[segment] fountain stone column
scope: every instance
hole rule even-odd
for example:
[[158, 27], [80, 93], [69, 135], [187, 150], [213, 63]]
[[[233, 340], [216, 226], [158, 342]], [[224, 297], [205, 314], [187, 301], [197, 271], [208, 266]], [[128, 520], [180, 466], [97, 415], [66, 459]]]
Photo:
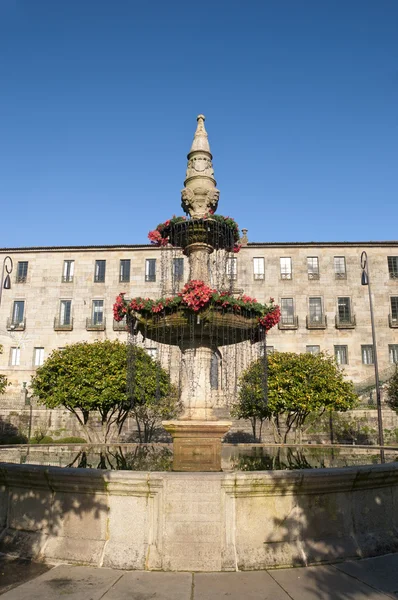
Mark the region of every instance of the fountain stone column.
[[[185, 407], [181, 419], [162, 422], [165, 429], [172, 435], [174, 455], [173, 470], [180, 471], [221, 471], [221, 440], [231, 427], [231, 421], [217, 421], [212, 403], [210, 379], [210, 368], [212, 355], [215, 349], [210, 342], [192, 340], [181, 345], [181, 398]], [[188, 165], [184, 189], [182, 191], [182, 205], [185, 211], [191, 218], [200, 219], [217, 208], [219, 193], [216, 187], [212, 165], [212, 157], [204, 124], [205, 116], [199, 115], [197, 119], [198, 123], [193, 142], [188, 158]], [[185, 247], [184, 253], [188, 256], [190, 268], [190, 280], [199, 280], [210, 285], [210, 266], [209, 255], [215, 250], [211, 245], [195, 241]]]

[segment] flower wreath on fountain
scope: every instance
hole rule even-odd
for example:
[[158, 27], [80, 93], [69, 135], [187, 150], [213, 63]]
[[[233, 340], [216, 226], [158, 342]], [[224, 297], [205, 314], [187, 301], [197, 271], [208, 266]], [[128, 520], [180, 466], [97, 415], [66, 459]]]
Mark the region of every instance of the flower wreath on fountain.
[[255, 299], [245, 295], [235, 298], [226, 291], [218, 291], [207, 286], [202, 280], [190, 280], [176, 296], [162, 298], [155, 300], [139, 297], [127, 300], [124, 293], [119, 294], [113, 307], [114, 319], [119, 322], [125, 317], [135, 317], [141, 315], [146, 318], [171, 314], [180, 309], [191, 311], [196, 314], [208, 308], [219, 310], [250, 318], [256, 317], [259, 325], [267, 332], [280, 321], [280, 307], [274, 304], [274, 299], [270, 298], [270, 304], [261, 304]]
[[179, 224], [200, 223], [214, 223], [224, 227], [230, 230], [232, 241], [231, 247], [227, 249], [237, 254], [241, 250], [239, 228], [237, 223], [232, 217], [219, 215], [210, 210], [209, 212], [199, 219], [190, 219], [184, 216], [178, 216], [174, 215], [171, 219], [159, 224], [156, 228], [148, 233], [148, 237], [151, 243], [157, 246], [166, 246], [170, 244], [174, 246], [179, 246], [181, 242], [181, 238], [174, 240], [174, 236], [172, 234], [173, 227]]

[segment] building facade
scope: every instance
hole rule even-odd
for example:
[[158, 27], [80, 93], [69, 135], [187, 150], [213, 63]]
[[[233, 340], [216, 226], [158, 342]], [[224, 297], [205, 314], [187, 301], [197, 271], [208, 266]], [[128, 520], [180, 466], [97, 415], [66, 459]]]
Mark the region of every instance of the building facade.
[[[398, 242], [302, 243], [245, 243], [240, 252], [227, 258], [226, 275], [236, 293], [245, 293], [264, 303], [272, 296], [281, 307], [281, 323], [268, 334], [267, 343], [270, 350], [301, 352], [328, 351], [344, 367], [346, 376], [358, 384], [374, 376], [374, 362], [368, 292], [361, 284], [360, 256], [363, 250], [367, 252], [373, 293], [379, 367], [381, 373], [391, 370], [392, 364], [398, 362]], [[29, 384], [31, 377], [53, 350], [80, 341], [93, 341], [99, 339], [127, 339], [125, 327], [113, 320], [112, 308], [116, 295], [122, 291], [128, 296], [160, 297], [165, 280], [173, 281], [174, 288], [182, 287], [189, 278], [187, 259], [174, 248], [166, 264], [161, 255], [168, 251], [148, 245], [137, 246], [117, 246], [38, 248], [8, 248], [0, 250], [0, 266], [8, 255], [12, 260], [11, 289], [3, 289], [0, 308], [0, 343], [4, 347], [0, 359], [0, 372], [6, 375], [11, 384], [7, 393], [16, 394]], [[144, 342], [149, 353], [156, 355], [154, 343]]]

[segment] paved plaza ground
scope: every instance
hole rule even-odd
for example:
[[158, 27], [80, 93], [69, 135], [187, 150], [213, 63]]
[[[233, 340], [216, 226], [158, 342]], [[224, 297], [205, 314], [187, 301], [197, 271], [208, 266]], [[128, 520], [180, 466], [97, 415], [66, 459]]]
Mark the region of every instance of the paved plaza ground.
[[54, 567], [17, 560], [0, 559], [0, 592], [3, 600], [49, 600], [65, 598], [69, 600], [211, 600], [221, 598], [228, 600], [382, 600], [398, 598], [398, 553], [380, 557], [346, 562], [334, 565], [263, 571], [228, 573], [177, 573], [122, 571], [82, 566], [60, 565]]

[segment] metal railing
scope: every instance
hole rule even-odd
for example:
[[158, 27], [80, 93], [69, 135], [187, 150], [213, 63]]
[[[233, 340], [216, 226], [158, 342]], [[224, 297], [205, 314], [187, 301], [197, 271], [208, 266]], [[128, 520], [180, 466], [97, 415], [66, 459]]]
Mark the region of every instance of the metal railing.
[[298, 329], [299, 324], [298, 321], [298, 316], [294, 315], [283, 316], [283, 314], [278, 324], [278, 329], [283, 330], [294, 329]]
[[306, 325], [307, 329], [325, 329], [327, 326], [327, 320], [326, 315], [323, 314], [318, 316], [311, 315], [307, 315], [306, 320]]
[[65, 322], [60, 319], [59, 317], [55, 317], [54, 320], [54, 330], [57, 331], [72, 331], [73, 329], [73, 318], [69, 318], [69, 322]]
[[398, 317], [393, 317], [391, 313], [390, 312], [388, 319], [389, 317], [389, 327], [392, 328], [398, 328]]
[[335, 279], [339, 280], [343, 280], [347, 279], [347, 273], [345, 272], [335, 272]]
[[65, 283], [69, 283], [73, 282], [73, 275], [63, 275], [62, 278], [62, 282]]
[[27, 275], [16, 275], [15, 282], [18, 283], [26, 283], [27, 279]]
[[320, 279], [320, 275], [319, 272], [308, 272], [308, 280], [318, 280]]
[[106, 318], [104, 317], [101, 322], [97, 322], [96, 320], [89, 316], [86, 320], [86, 330], [89, 331], [104, 331], [106, 327]]
[[8, 319], [7, 317], [7, 330], [10, 331], [21, 331], [25, 330], [26, 326], [26, 319], [25, 317], [21, 319], [17, 320], [13, 320], [15, 319], [9, 317]]
[[122, 318], [124, 319], [121, 321], [115, 321], [117, 320], [113, 319], [113, 330], [116, 331], [127, 331], [127, 327], [126, 318]]
[[335, 327], [338, 329], [351, 329], [356, 327], [356, 319], [355, 315], [348, 315], [343, 317], [343, 316], [336, 314], [335, 319]]
[[292, 274], [291, 272], [289, 273], [281, 273], [280, 276], [282, 280], [291, 280], [292, 278]]

